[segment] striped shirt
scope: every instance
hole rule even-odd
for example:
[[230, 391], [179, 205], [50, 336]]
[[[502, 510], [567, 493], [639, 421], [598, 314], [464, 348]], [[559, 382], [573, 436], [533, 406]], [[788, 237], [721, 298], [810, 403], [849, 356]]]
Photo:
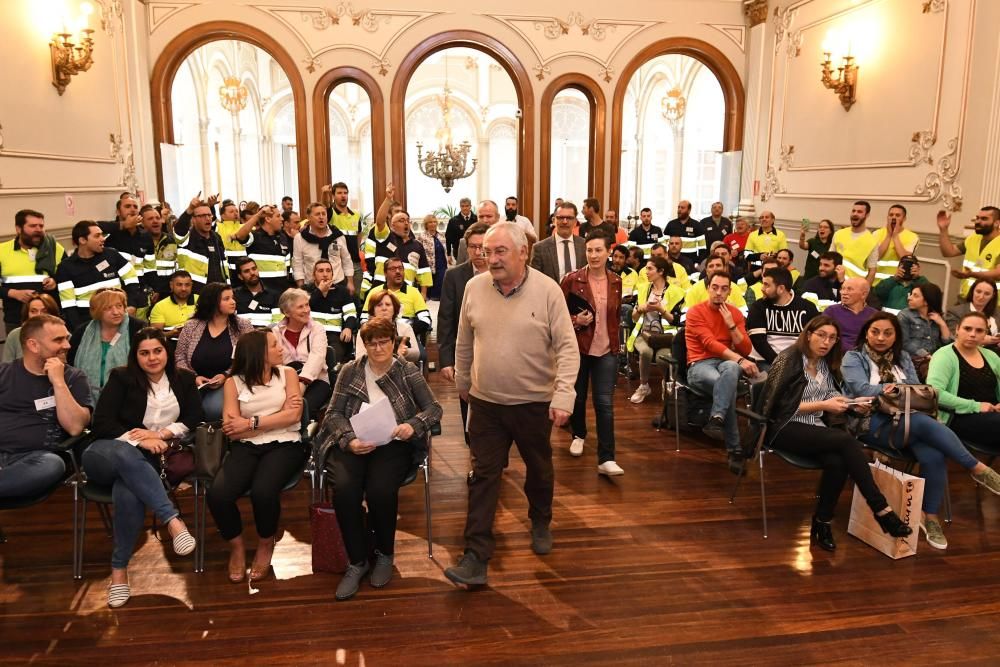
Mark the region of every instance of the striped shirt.
[[[820, 359], [817, 364], [817, 372], [815, 377], [804, 371], [807, 380], [807, 384], [800, 402], [820, 402], [840, 394], [833, 381], [825, 360]], [[804, 413], [799, 409], [791, 419], [791, 421], [818, 426], [825, 426], [822, 420], [823, 411]], [[803, 355], [803, 369], [808, 368], [808, 359]]]

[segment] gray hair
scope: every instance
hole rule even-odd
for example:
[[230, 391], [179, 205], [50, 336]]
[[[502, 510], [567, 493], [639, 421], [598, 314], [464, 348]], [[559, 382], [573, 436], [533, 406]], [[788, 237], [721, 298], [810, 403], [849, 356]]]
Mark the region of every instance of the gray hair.
[[487, 205], [492, 206], [495, 211], [499, 214], [499, 208], [495, 201], [487, 199], [479, 202], [477, 209]]
[[301, 299], [310, 300], [310, 294], [304, 290], [299, 288], [289, 288], [283, 292], [279, 298], [278, 306], [282, 314], [287, 315], [289, 310]]
[[502, 232], [506, 232], [509, 236], [512, 242], [516, 248], [528, 250], [528, 242], [527, 237], [522, 229], [515, 223], [506, 221], [502, 221], [492, 225], [486, 233], [486, 237]]
[[463, 205], [467, 204], [471, 206], [471, 199], [467, 197], [462, 197], [459, 202], [460, 206]]

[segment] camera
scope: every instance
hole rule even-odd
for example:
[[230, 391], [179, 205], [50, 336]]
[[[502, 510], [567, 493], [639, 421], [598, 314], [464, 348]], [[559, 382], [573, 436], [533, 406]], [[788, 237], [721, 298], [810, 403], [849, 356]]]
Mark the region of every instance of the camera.
[[918, 264], [916, 257], [909, 255], [899, 259], [899, 265], [903, 272], [903, 280], [911, 280], [913, 276], [913, 267]]

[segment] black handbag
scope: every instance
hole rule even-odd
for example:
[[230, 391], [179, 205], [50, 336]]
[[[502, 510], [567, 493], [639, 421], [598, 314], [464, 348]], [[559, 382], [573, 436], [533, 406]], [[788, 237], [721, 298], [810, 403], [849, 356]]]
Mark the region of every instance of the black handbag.
[[223, 431], [221, 422], [213, 422], [199, 425], [194, 431], [194, 476], [200, 479], [214, 479], [220, 468], [227, 448], [227, 438]]

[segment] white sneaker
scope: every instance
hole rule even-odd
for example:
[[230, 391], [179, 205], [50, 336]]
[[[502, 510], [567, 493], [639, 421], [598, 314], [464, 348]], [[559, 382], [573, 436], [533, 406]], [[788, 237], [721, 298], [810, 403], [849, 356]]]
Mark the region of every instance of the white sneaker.
[[577, 457], [581, 456], [584, 450], [585, 440], [582, 438], [574, 437], [569, 448], [569, 452], [572, 456]]
[[619, 476], [624, 475], [624, 470], [613, 460], [611, 461], [606, 461], [598, 466], [598, 473], [609, 476]]
[[635, 404], [642, 403], [651, 392], [651, 387], [647, 384], [640, 384], [629, 400]]

